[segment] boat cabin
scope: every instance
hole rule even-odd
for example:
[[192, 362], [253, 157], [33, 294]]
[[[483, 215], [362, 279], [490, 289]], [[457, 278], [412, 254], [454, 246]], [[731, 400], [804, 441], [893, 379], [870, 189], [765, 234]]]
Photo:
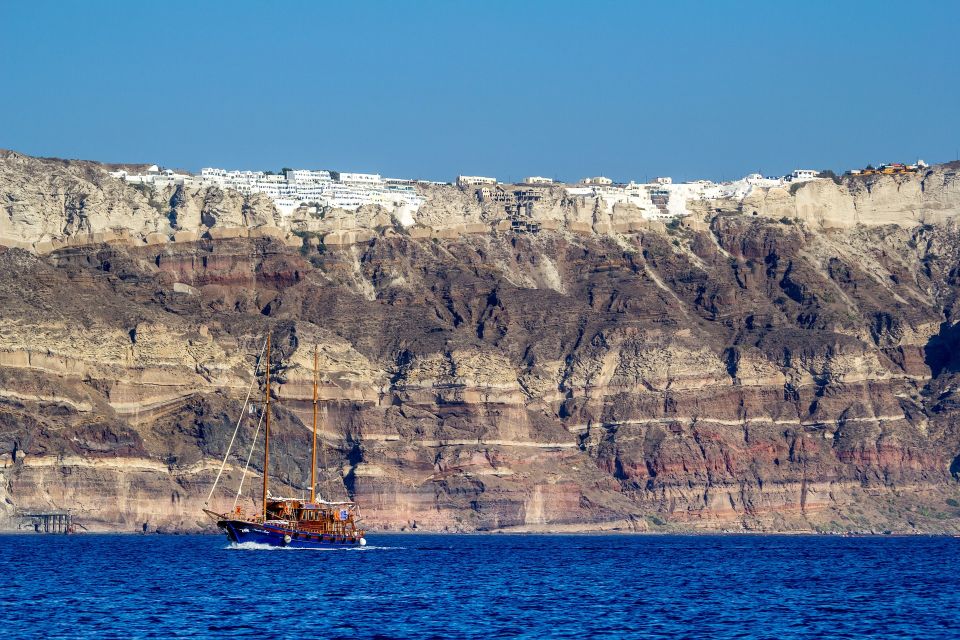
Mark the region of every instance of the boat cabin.
[[356, 503], [351, 502], [331, 502], [320, 500], [311, 502], [294, 499], [277, 499], [269, 498], [267, 502], [267, 521], [287, 521], [298, 529], [315, 533], [352, 537], [358, 533], [356, 521], [360, 516]]

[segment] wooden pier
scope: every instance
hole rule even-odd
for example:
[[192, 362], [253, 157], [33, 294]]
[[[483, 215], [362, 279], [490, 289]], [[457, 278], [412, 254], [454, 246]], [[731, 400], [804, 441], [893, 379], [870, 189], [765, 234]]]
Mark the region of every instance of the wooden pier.
[[66, 511], [57, 511], [55, 512], [39, 512], [21, 513], [17, 515], [21, 520], [19, 529], [31, 528], [37, 533], [60, 534], [72, 533], [76, 530], [72, 515]]

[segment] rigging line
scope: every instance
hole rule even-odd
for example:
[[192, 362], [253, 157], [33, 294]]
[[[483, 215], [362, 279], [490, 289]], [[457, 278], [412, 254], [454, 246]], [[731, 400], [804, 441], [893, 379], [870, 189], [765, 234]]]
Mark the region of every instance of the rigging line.
[[240, 413], [238, 421], [214, 482], [206, 500], [204, 506], [208, 505], [212, 497], [223, 471], [239, 430], [248, 403], [254, 386], [257, 380], [257, 374], [262, 356], [266, 347], [266, 339], [255, 364], [255, 368], [250, 385]]
[[235, 511], [241, 495], [242, 488], [250, 463], [252, 456], [262, 423], [263, 423], [264, 412], [261, 412], [260, 417], [251, 446], [236, 495], [234, 505], [234, 509]]
[[[320, 468], [326, 476], [326, 443], [322, 437], [319, 444], [320, 458]], [[327, 405], [325, 404], [323, 408], [323, 412], [322, 415], [323, 417], [324, 433], [326, 430], [329, 425], [329, 410]], [[319, 499], [323, 499], [321, 494]], [[323, 483], [324, 479], [319, 482]]]

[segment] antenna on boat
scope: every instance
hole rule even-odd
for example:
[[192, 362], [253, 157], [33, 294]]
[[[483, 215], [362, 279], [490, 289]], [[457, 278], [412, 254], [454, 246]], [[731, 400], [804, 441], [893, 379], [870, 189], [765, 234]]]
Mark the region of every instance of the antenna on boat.
[[270, 424], [270, 371], [271, 347], [270, 334], [268, 333], [266, 345], [265, 374], [265, 432], [264, 462], [263, 469], [263, 517], [265, 522], [267, 518], [267, 506], [268, 484], [269, 470], [268, 472], [269, 458]]
[[312, 409], [313, 415], [313, 441], [312, 452], [311, 475], [311, 503], [315, 502], [316, 494], [316, 460], [317, 438], [318, 382], [318, 348], [315, 344], [314, 356], [313, 379], [313, 405]]

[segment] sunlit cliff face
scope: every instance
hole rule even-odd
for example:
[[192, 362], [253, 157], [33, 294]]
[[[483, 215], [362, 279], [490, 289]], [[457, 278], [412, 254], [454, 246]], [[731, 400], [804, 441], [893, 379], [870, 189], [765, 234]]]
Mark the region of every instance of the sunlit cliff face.
[[[461, 192], [436, 192], [422, 209], [434, 226], [358, 226], [337, 213], [301, 235], [261, 220], [249, 202], [219, 203], [232, 226], [200, 225], [159, 238], [99, 243], [79, 231], [113, 215], [131, 195], [118, 185], [114, 200], [76, 197], [69, 245], [0, 251], [0, 407], [1, 497], [10, 527], [15, 508], [68, 507], [90, 528], [191, 530], [207, 526], [199, 512], [230, 439], [262, 339], [273, 335], [274, 423], [271, 470], [273, 492], [294, 495], [309, 492], [313, 348], [320, 352], [320, 490], [325, 497], [357, 499], [369, 528], [565, 530], [628, 529], [955, 531], [960, 438], [957, 432], [955, 299], [960, 245], [948, 169], [938, 168], [923, 187], [925, 202], [939, 202], [935, 219], [900, 217], [893, 226], [833, 225], [833, 194], [817, 209], [814, 194], [798, 188], [791, 215], [769, 198], [753, 211], [707, 206], [677, 225], [613, 228], [585, 203], [556, 202], [563, 221], [534, 233], [512, 233]], [[20, 194], [2, 234], [61, 226], [62, 175], [33, 159], [1, 162], [3, 194]], [[846, 190], [860, 216], [875, 201], [880, 221], [912, 206], [911, 178], [881, 178], [876, 184], [820, 187]], [[230, 507], [256, 424], [245, 418], [214, 506]], [[259, 498], [262, 442], [256, 446], [241, 503], [252, 507]], [[475, 226], [442, 231], [445, 211], [465, 210]], [[142, 228], [161, 229], [170, 219], [142, 209]], [[260, 224], [254, 236], [225, 230]]]

